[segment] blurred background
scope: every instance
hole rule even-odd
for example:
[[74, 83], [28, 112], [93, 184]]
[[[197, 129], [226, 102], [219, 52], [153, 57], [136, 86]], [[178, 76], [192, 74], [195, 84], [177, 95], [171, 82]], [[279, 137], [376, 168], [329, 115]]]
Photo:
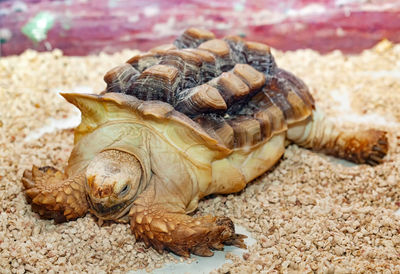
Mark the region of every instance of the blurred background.
[[43, 51], [59, 48], [67, 55], [85, 55], [98, 53], [104, 51], [109, 53], [128, 48], [146, 50], [163, 43], [169, 43], [187, 27], [195, 26], [210, 29], [219, 36], [230, 34], [240, 35], [254, 41], [262, 42], [281, 50], [293, 50], [303, 48], [310, 48], [324, 53], [337, 49], [347, 53], [356, 53], [373, 46], [384, 38], [394, 42], [400, 42], [400, 1], [390, 0], [224, 0], [217, 1], [195, 0], [150, 0], [144, 1], [108, 0], [0, 0], [0, 30], [1, 56], [19, 54], [28, 48]]

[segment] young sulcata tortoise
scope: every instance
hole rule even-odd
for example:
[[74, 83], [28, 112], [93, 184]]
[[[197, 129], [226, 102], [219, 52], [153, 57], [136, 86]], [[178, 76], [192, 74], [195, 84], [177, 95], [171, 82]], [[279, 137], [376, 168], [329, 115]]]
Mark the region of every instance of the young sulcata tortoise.
[[188, 215], [196, 209], [201, 198], [211, 194], [226, 194], [240, 191], [251, 181], [268, 170], [281, 158], [286, 146], [290, 143], [350, 160], [357, 163], [379, 164], [389, 149], [385, 132], [376, 130], [352, 132], [343, 131], [328, 120], [315, 108], [313, 99], [304, 83], [293, 75], [277, 67], [268, 47], [263, 44], [245, 41], [235, 35], [216, 40], [214, 34], [204, 30], [189, 29], [171, 45], [162, 46], [131, 59], [125, 64], [111, 70], [104, 77], [108, 87], [101, 95], [64, 93], [64, 97], [82, 111], [82, 121], [75, 131], [74, 147], [64, 173], [52, 167], [33, 168], [24, 172], [22, 180], [27, 196], [33, 207], [41, 216], [62, 221], [82, 217], [89, 211], [102, 220], [129, 222], [136, 237], [160, 252], [167, 249], [186, 257], [192, 253], [205, 256], [212, 256], [212, 249], [223, 249], [224, 244], [244, 247], [243, 235], [236, 234], [231, 220], [226, 217], [205, 216], [196, 218]]

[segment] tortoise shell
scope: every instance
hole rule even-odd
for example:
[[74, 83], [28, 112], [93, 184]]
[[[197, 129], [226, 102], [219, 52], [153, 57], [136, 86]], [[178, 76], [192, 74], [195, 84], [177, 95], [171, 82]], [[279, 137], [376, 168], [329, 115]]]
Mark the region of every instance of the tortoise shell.
[[203, 128], [207, 133], [229, 149], [255, 145], [270, 138], [276, 134], [286, 130], [288, 125], [305, 119], [310, 116], [314, 107], [314, 101], [305, 84], [299, 79], [290, 73], [277, 67], [269, 47], [263, 44], [254, 42], [248, 42], [237, 36], [230, 36], [217, 40], [212, 32], [192, 28], [187, 30], [171, 45], [166, 45], [155, 48], [144, 54], [133, 57], [124, 64], [110, 70], [103, 78], [107, 84], [106, 92], [116, 92], [134, 96], [143, 101], [157, 100], [165, 102], [173, 106], [175, 110], [185, 114]]

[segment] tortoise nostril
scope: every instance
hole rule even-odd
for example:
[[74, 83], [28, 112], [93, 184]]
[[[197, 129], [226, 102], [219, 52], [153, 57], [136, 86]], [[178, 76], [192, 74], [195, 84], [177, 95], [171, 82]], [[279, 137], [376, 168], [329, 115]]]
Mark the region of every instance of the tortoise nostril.
[[111, 186], [106, 186], [104, 187], [98, 187], [94, 189], [92, 193], [94, 197], [101, 198], [105, 198], [111, 196], [113, 193], [113, 187]]
[[[103, 198], [111, 196], [113, 194], [113, 190], [115, 183], [116, 182], [111, 183], [107, 182], [105, 178], [101, 178], [101, 177], [96, 180], [96, 176], [89, 176], [91, 177], [87, 177], [87, 184], [88, 190], [91, 194], [94, 197], [99, 198]], [[104, 179], [101, 181], [99, 180]]]

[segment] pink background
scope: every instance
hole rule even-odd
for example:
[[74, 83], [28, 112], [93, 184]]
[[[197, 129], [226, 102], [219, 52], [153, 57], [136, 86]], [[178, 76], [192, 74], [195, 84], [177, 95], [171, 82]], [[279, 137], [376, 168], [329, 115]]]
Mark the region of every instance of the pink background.
[[[64, 1], [38, 0], [12, 1], [4, 0], [0, 2], [0, 31], [7, 41], [1, 45], [1, 56], [19, 54], [29, 47], [41, 51], [56, 48], [62, 49], [66, 55], [85, 55], [102, 51], [112, 52], [127, 48], [146, 50], [157, 45], [170, 42], [186, 28], [192, 26], [207, 28], [215, 32], [220, 36], [227, 34], [242, 35], [251, 40], [263, 42], [282, 50], [292, 50], [302, 48], [311, 48], [324, 53], [336, 49], [349, 53], [355, 53], [371, 47], [381, 40], [386, 38], [394, 42], [400, 42], [400, 1], [386, 0], [313, 0], [265, 0], [261, 1], [251, 0], [223, 0], [219, 1], [191, 0], [186, 1], [180, 0], [165, 1], [159, 0], [139, 1], [117, 0], [68, 0]], [[55, 24], [49, 31], [46, 39], [38, 43], [33, 42], [21, 32], [21, 28], [32, 18], [42, 11], [47, 11], [55, 15]]]

